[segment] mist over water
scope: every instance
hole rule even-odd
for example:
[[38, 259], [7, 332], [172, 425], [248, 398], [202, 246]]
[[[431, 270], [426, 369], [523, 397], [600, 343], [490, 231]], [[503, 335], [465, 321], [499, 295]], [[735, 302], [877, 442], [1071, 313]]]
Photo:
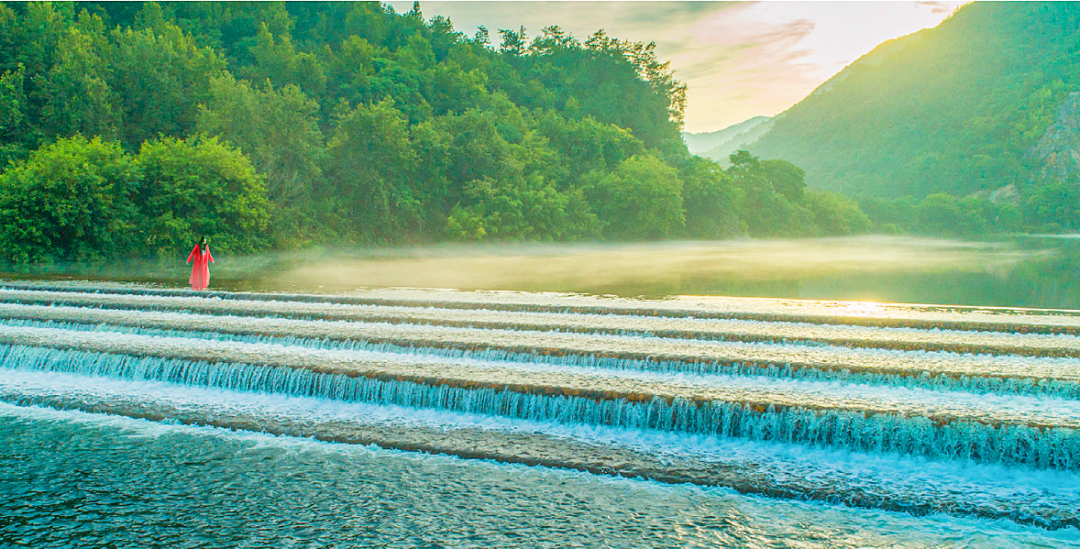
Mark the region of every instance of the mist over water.
[[267, 280], [268, 284], [294, 284], [305, 287], [320, 286], [338, 291], [351, 289], [358, 281], [367, 286], [435, 287], [476, 290], [566, 291], [599, 294], [631, 295], [716, 294], [728, 285], [760, 284], [759, 288], [781, 288], [794, 282], [854, 274], [884, 274], [904, 272], [984, 271], [988, 268], [1005, 268], [1041, 257], [1043, 253], [1023, 251], [1000, 243], [980, 244], [944, 241], [880, 238], [773, 241], [680, 242], [606, 245], [537, 245], [433, 248], [401, 251], [384, 257], [361, 258], [342, 255], [297, 267]]
[[[1080, 308], [1080, 239], [1023, 237], [1003, 240], [974, 242], [905, 237], [868, 236], [847, 238], [610, 244], [513, 244], [424, 246], [403, 248], [328, 249], [238, 257], [222, 254], [211, 268], [211, 289], [324, 293], [344, 293], [364, 288], [399, 287], [562, 292], [656, 298], [677, 295], [715, 295], [1052, 308]], [[3, 274], [7, 278], [59, 278], [120, 280], [184, 288], [190, 270], [179, 255], [176, 260], [132, 261], [106, 266], [61, 265]]]

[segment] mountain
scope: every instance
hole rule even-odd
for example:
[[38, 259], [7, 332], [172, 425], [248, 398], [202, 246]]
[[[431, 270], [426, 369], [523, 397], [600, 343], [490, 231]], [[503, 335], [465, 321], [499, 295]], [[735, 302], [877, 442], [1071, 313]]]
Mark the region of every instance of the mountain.
[[700, 156], [711, 159], [725, 166], [730, 165], [729, 156], [738, 150], [743, 150], [747, 149], [749, 143], [756, 141], [770, 130], [776, 118], [768, 117], [759, 124], [752, 126], [748, 129], [733, 136], [725, 142], [719, 144], [700, 154]]
[[713, 132], [700, 133], [684, 132], [683, 138], [690, 153], [701, 156], [709, 157], [706, 153], [711, 150], [725, 145], [734, 139], [771, 120], [771, 117], [763, 116], [756, 116], [747, 120]]
[[[859, 59], [775, 119], [771, 128], [748, 147], [755, 156], [788, 160], [805, 169], [807, 185], [867, 197], [924, 197], [938, 192], [962, 196], [991, 193], [1010, 185], [1020, 189], [1020, 201], [1032, 201], [1044, 186], [1077, 174], [1070, 133], [1063, 130], [1076, 122], [1069, 94], [1080, 90], [1080, 5], [1073, 3], [978, 3], [965, 5], [937, 27], [890, 41]], [[1080, 191], [1069, 187], [1066, 194]]]

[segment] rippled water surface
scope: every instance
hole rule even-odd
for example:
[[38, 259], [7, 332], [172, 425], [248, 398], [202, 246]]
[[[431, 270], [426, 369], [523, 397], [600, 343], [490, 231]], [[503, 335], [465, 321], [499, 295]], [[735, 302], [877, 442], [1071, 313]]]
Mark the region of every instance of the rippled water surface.
[[11, 547], [1070, 547], [1080, 546], [1080, 319], [1078, 311], [698, 296], [658, 300], [546, 293], [371, 288], [342, 294], [199, 292], [117, 283], [0, 281], [0, 549]]
[[918, 518], [901, 514], [744, 496], [722, 489], [658, 484], [542, 468], [505, 465], [211, 429], [171, 426], [130, 419], [0, 405], [0, 542], [14, 546], [47, 547], [365, 547], [979, 547], [1071, 547], [1080, 541], [1076, 531], [1049, 532], [1004, 521], [969, 520], [937, 516]]

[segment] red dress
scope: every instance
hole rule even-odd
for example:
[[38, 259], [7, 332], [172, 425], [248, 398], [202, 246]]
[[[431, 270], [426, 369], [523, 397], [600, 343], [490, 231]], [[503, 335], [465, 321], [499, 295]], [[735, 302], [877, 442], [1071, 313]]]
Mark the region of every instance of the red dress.
[[200, 248], [197, 243], [187, 259], [187, 263], [193, 263], [193, 267], [189, 282], [193, 290], [203, 290], [209, 285], [209, 274], [208, 263], [215, 262], [208, 248], [205, 252], [200, 252]]

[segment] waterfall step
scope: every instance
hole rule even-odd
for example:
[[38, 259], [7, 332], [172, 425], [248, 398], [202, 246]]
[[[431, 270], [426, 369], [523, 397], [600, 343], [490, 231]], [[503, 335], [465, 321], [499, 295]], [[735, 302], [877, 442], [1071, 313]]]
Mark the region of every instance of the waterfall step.
[[[203, 314], [378, 323], [413, 324], [496, 330], [549, 331], [605, 335], [633, 335], [680, 339], [727, 341], [754, 343], [795, 343], [898, 350], [1052, 357], [1080, 357], [1080, 337], [1034, 333], [1013, 334], [955, 330], [865, 327], [852, 325], [679, 318], [621, 315], [567, 314], [419, 307], [331, 304], [283, 301], [221, 300], [189, 297], [128, 295], [122, 294], [0, 290], [0, 303], [55, 306], [88, 307], [119, 310], [154, 310]], [[6, 310], [12, 310], [12, 305], [1, 305]]]
[[0, 367], [68, 372], [208, 385], [248, 391], [265, 391], [481, 413], [526, 419], [627, 427], [828, 445], [858, 450], [878, 450], [1065, 469], [1080, 469], [1080, 400], [991, 395], [735, 376], [693, 376], [578, 368], [555, 368], [524, 363], [468, 361], [364, 352], [282, 347], [275, 345], [206, 340], [194, 345], [190, 339], [32, 328], [0, 327]]
[[1080, 360], [1018, 356], [963, 355], [939, 352], [910, 352], [817, 346], [758, 344], [515, 330], [493, 330], [420, 325], [303, 320], [284, 318], [257, 318], [148, 311], [107, 310], [62, 306], [0, 305], [0, 319], [97, 324], [155, 329], [265, 337], [289, 337], [468, 352], [499, 353], [519, 357], [551, 357], [551, 361], [578, 365], [620, 363], [632, 368], [709, 373], [741, 373], [874, 382], [876, 375], [897, 378], [905, 384], [931, 388], [955, 386], [1015, 393], [1080, 396]]
[[566, 295], [418, 290], [368, 290], [349, 296], [180, 291], [131, 286], [0, 282], [0, 402], [294, 436], [657, 480], [729, 487], [741, 492], [904, 511], [998, 518], [1052, 528], [1080, 527], [1080, 312], [723, 298], [686, 298], [652, 301]]
[[253, 431], [339, 443], [373, 445], [384, 448], [579, 470], [599, 474], [731, 488], [742, 493], [901, 511], [918, 515], [941, 513], [1012, 521], [1055, 529], [1080, 526], [1080, 514], [1075, 507], [1080, 481], [1074, 473], [1030, 470], [1021, 474], [996, 466], [969, 464], [960, 466], [909, 459], [902, 456], [802, 450], [795, 446], [772, 443], [712, 443], [696, 437], [613, 429], [576, 430], [511, 420], [498, 422], [472, 415], [363, 404], [344, 404], [328, 410], [319, 399], [231, 393], [209, 389], [113, 381], [71, 375], [22, 372], [0, 380], [0, 401], [23, 406], [37, 406], [174, 423]]
[[47, 291], [88, 294], [101, 293], [147, 296], [180, 296], [227, 300], [246, 300], [441, 308], [448, 309], [479, 309], [518, 312], [535, 312], [724, 319], [903, 328], [1080, 335], [1080, 311], [1012, 308], [895, 304], [777, 299], [717, 297], [686, 298], [658, 301], [559, 294], [508, 292], [469, 292], [401, 289], [359, 290], [346, 296], [303, 294], [265, 294], [245, 292], [200, 292], [110, 284], [67, 284], [2, 281], [0, 289]]

